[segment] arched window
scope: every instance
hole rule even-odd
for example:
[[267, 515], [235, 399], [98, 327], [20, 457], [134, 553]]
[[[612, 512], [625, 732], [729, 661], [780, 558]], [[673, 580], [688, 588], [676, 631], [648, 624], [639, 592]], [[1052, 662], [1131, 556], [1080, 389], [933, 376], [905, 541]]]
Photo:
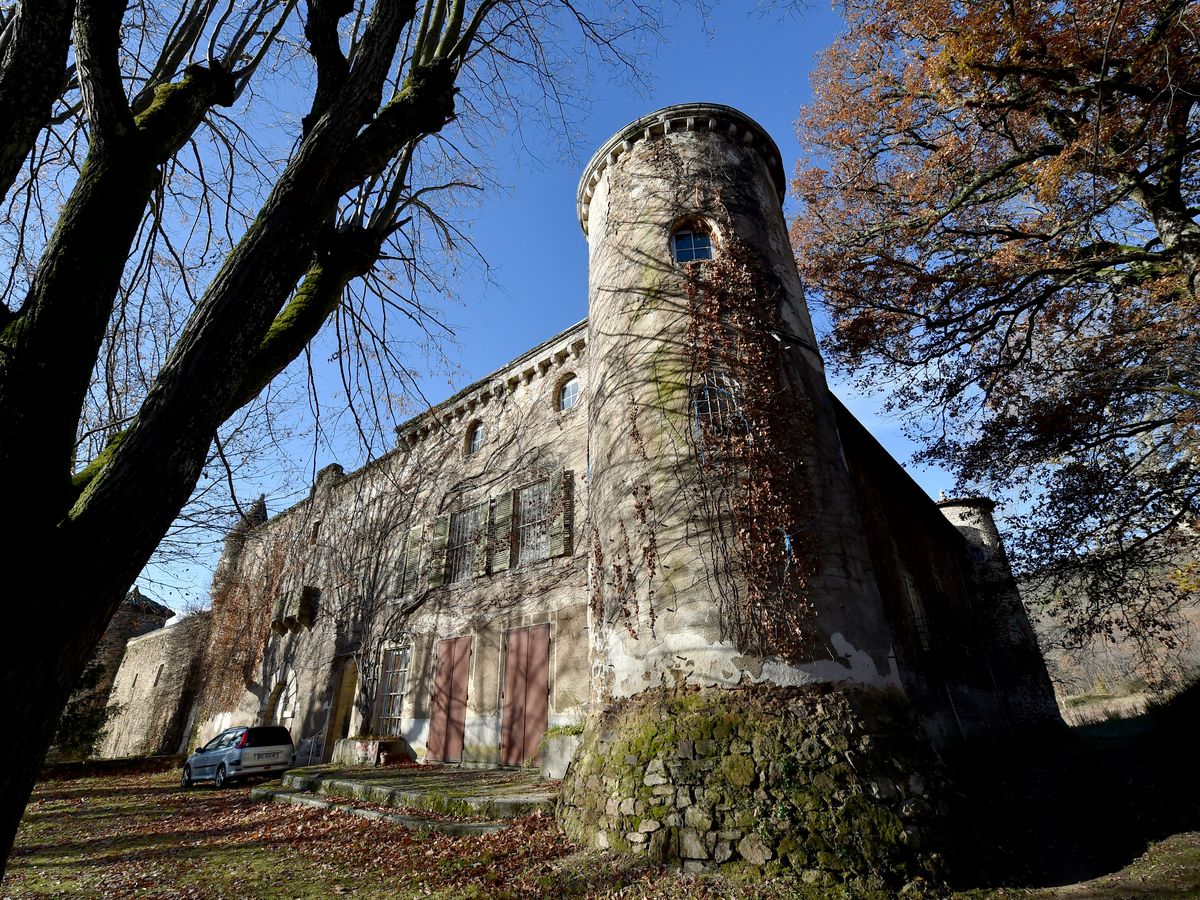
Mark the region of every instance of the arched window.
[[289, 676], [276, 682], [271, 691], [266, 702], [260, 711], [260, 725], [289, 725], [296, 714], [297, 696], [297, 685], [294, 677]]
[[684, 224], [675, 230], [671, 237], [671, 248], [673, 259], [678, 263], [684, 263], [703, 260], [709, 260], [713, 258], [712, 243], [710, 233], [698, 223], [691, 222]]
[[468, 455], [472, 455], [478, 452], [482, 447], [487, 437], [487, 429], [485, 423], [478, 421], [471, 425], [468, 430], [466, 446], [466, 451]]
[[558, 388], [556, 401], [558, 411], [564, 411], [574, 407], [578, 399], [579, 389], [579, 385], [578, 378], [574, 375], [570, 375], [561, 381]]

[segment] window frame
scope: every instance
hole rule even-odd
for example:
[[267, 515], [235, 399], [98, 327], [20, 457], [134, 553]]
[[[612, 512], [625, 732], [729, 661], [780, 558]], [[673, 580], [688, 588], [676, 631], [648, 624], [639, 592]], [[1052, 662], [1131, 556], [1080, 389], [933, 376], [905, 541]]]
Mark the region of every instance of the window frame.
[[[477, 504], [456, 512], [451, 513], [447, 533], [445, 555], [445, 584], [449, 585], [469, 580], [473, 575], [476, 547], [479, 537], [481, 518]], [[456, 525], [467, 522], [469, 517], [470, 527], [459, 535], [460, 541], [456, 544]]]
[[934, 644], [930, 618], [914, 578], [906, 572], [901, 572], [902, 585], [919, 647], [923, 652], [932, 652]]
[[[478, 454], [482, 449], [488, 438], [488, 432], [486, 424], [483, 420], [475, 420], [468, 426], [464, 448], [465, 455], [469, 457]], [[478, 441], [475, 440], [478, 435]]]
[[[375, 728], [380, 735], [393, 736], [400, 736], [402, 732], [403, 705], [407, 690], [412, 658], [412, 646], [407, 644], [384, 647], [380, 667], [379, 687], [376, 702]], [[390, 675], [398, 675], [398, 690], [389, 689]], [[384, 724], [394, 722], [394, 730], [388, 731]], [[397, 660], [402, 660], [402, 665], [398, 664]]]
[[[513, 490], [512, 537], [512, 567], [534, 564], [550, 558], [550, 532], [553, 519], [553, 511], [551, 507], [551, 485], [549, 476], [529, 482]], [[540, 510], [536, 505], [532, 509], [540, 515], [529, 521], [525, 521], [522, 502], [523, 496], [534, 489], [541, 489]], [[533, 533], [535, 529], [539, 529], [538, 545], [526, 544], [526, 535]], [[525, 551], [527, 547], [534, 547], [527, 558]]]
[[698, 437], [702, 439], [705, 434], [721, 435], [744, 429], [745, 425], [741, 400], [741, 385], [739, 379], [720, 369], [703, 372], [699, 383], [693, 385], [690, 392], [691, 418]]
[[[693, 221], [685, 221], [673, 228], [670, 234], [669, 245], [672, 261], [679, 266], [697, 262], [711, 261], [715, 255], [715, 249], [712, 231], [701, 223]], [[689, 238], [688, 247], [681, 253], [680, 238], [685, 237]], [[703, 241], [703, 250], [708, 255], [697, 255], [701, 248], [697, 246], [697, 237]], [[683, 252], [688, 254], [685, 259]]]
[[[555, 395], [555, 407], [557, 412], [562, 413], [569, 411], [577, 406], [580, 394], [580, 386], [577, 374], [570, 373], [559, 380]], [[568, 388], [574, 389], [569, 406], [564, 404], [564, 397]]]

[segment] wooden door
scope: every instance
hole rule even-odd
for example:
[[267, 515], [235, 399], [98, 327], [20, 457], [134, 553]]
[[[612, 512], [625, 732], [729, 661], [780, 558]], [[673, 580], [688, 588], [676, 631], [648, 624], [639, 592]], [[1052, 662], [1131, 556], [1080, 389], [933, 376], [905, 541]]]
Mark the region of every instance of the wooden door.
[[358, 666], [355, 657], [348, 656], [341, 658], [332, 708], [329, 716], [328, 729], [322, 754], [323, 761], [328, 762], [332, 757], [337, 741], [349, 737], [350, 722], [353, 711], [358, 679]]
[[433, 761], [461, 762], [465, 735], [465, 717], [472, 646], [470, 635], [454, 639], [443, 640], [437, 643], [437, 660], [431, 706], [432, 710], [426, 759]]
[[508, 631], [506, 638], [506, 662], [500, 756], [502, 765], [524, 765], [537, 755], [548, 722], [548, 697], [550, 626], [545, 624]]

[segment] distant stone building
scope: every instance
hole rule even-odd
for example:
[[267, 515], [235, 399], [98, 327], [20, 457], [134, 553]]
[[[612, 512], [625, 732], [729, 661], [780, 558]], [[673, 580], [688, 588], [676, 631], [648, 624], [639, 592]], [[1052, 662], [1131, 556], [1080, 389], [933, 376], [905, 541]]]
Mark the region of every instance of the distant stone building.
[[216, 575], [204, 690], [197, 701], [197, 741], [231, 724], [276, 722], [290, 727], [306, 758], [327, 759], [336, 740], [356, 733], [401, 736], [420, 759], [474, 765], [534, 763], [547, 726], [587, 722], [581, 753], [567, 775], [560, 812], [569, 833], [587, 843], [700, 865], [740, 858], [756, 863], [778, 858], [828, 877], [839, 871], [924, 871], [939, 797], [931, 746], [1060, 724], [1050, 685], [986, 501], [970, 498], [936, 505], [829, 392], [780, 210], [786, 183], [777, 147], [760, 126], [729, 107], [694, 103], [654, 112], [617, 133], [594, 157], [580, 182], [579, 215], [590, 246], [589, 317], [400, 428], [396, 450], [357, 472], [323, 469], [308, 499], [268, 521], [232, 533]]
[[109, 695], [128, 643], [131, 639], [163, 627], [166, 620], [175, 614], [171, 609], [147, 597], [135, 585], [118, 608], [101, 639], [91, 660], [82, 673], [80, 686], [69, 700], [59, 724], [59, 731], [47, 757], [51, 760], [85, 756], [97, 751], [108, 724], [105, 711]]
[[127, 644], [122, 662], [108, 696], [109, 712], [104, 735], [95, 755], [107, 758], [176, 753], [184, 751], [191, 728], [190, 716], [202, 677], [200, 667], [207, 644], [211, 613], [204, 611], [186, 616], [172, 625], [131, 639]]
[[129, 641], [137, 637], [162, 628], [167, 620], [176, 615], [170, 608], [144, 595], [135, 585], [118, 608], [96, 649], [92, 660], [103, 668], [104, 675], [97, 683], [95, 691], [99, 703], [103, 704], [109, 694]]

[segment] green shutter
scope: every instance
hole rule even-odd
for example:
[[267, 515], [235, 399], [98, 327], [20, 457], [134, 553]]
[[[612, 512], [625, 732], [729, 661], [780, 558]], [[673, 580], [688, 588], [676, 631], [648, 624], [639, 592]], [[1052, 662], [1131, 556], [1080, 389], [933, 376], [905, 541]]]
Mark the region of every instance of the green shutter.
[[446, 567], [446, 554], [450, 520], [450, 514], [444, 514], [436, 517], [433, 528], [430, 567], [428, 577], [428, 585], [431, 589], [440, 587], [445, 583]]
[[403, 562], [403, 574], [400, 591], [402, 595], [416, 591], [418, 584], [419, 566], [421, 558], [421, 545], [424, 529], [424, 525], [417, 525], [410, 528], [407, 537]]
[[551, 517], [549, 532], [549, 556], [555, 557], [571, 554], [571, 533], [573, 529], [573, 505], [572, 500], [573, 472], [565, 471], [555, 474], [551, 479], [549, 497]]
[[493, 530], [491, 572], [498, 573], [506, 571], [510, 568], [512, 548], [512, 524], [514, 495], [512, 491], [507, 491], [495, 499], [493, 514], [494, 526]]
[[479, 504], [477, 515], [477, 527], [472, 572], [472, 577], [481, 577], [488, 573], [490, 508], [491, 500], [486, 500]]

